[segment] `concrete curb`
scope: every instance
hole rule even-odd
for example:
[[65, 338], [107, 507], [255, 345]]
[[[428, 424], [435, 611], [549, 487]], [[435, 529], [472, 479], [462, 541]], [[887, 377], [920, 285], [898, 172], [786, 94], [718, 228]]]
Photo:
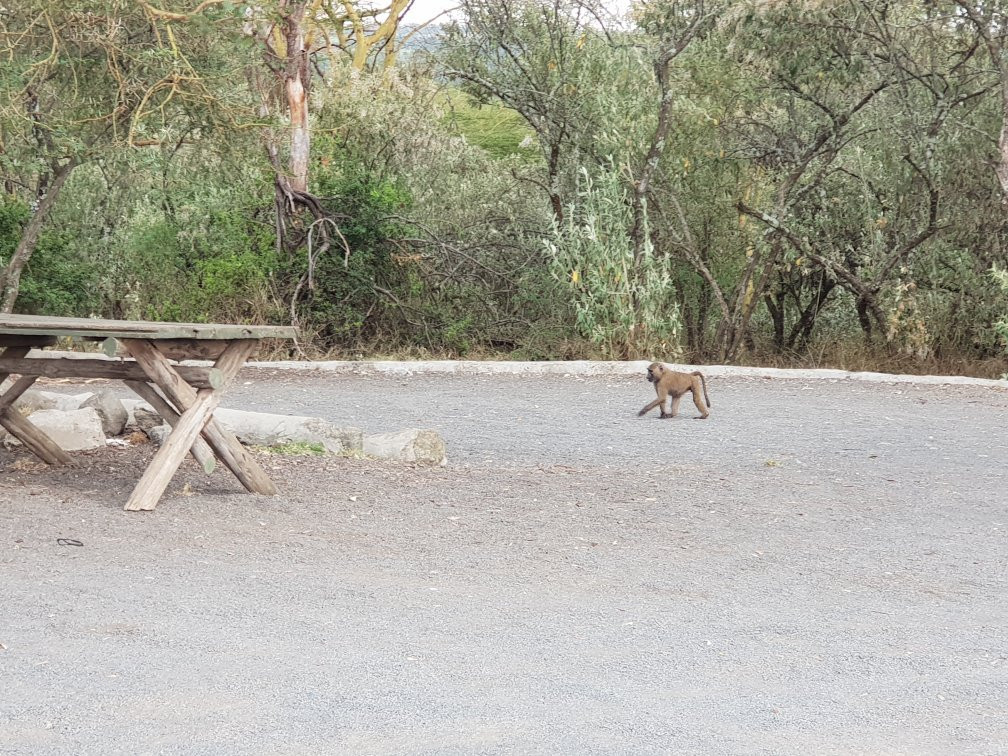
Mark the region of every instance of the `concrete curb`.
[[[249, 362], [248, 367], [276, 370], [314, 370], [331, 374], [407, 376], [429, 374], [478, 375], [624, 376], [643, 374], [649, 361], [567, 361], [545, 362], [491, 361], [462, 360], [458, 361], [365, 361], [309, 361]], [[930, 376], [890, 374], [873, 372], [854, 372], [831, 369], [788, 369], [715, 365], [698, 366], [669, 363], [676, 369], [687, 371], [700, 370], [708, 377], [737, 377], [812, 380], [847, 380], [882, 383], [906, 383], [928, 385], [969, 385], [1008, 389], [1008, 380], [985, 379], [962, 376]]]
[[[643, 374], [649, 361], [501, 361], [445, 360], [407, 361], [363, 360], [343, 361], [286, 361], [250, 362], [245, 366], [256, 369], [316, 371], [340, 375], [380, 375], [403, 376], [435, 374], [475, 375], [624, 376]], [[773, 378], [797, 380], [846, 380], [881, 383], [904, 383], [926, 385], [966, 385], [1008, 389], [1008, 381], [958, 376], [907, 375], [872, 372], [854, 372], [832, 369], [788, 369], [715, 365], [698, 366], [670, 363], [674, 368], [686, 371], [700, 369], [709, 377]], [[101, 360], [105, 355], [45, 350], [48, 356], [87, 357]], [[210, 361], [186, 361], [186, 365], [210, 365]], [[33, 350], [29, 356], [40, 356], [39, 350]]]

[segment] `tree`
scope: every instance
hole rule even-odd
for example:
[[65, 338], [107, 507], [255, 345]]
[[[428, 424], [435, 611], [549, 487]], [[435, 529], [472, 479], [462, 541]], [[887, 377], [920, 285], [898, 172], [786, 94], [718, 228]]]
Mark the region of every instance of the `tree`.
[[519, 113], [536, 135], [546, 170], [539, 187], [546, 192], [556, 220], [562, 223], [568, 196], [577, 183], [579, 157], [593, 154], [593, 137], [603, 125], [598, 108], [598, 82], [607, 80], [603, 62], [612, 62], [600, 48], [606, 43], [602, 31], [591, 23], [597, 16], [591, 5], [575, 0], [521, 0], [505, 3], [488, 0], [461, 0], [463, 19], [448, 26], [444, 41], [446, 73], [480, 102], [496, 101]]
[[973, 26], [989, 56], [991, 66], [997, 77], [999, 98], [1001, 107], [1001, 126], [997, 142], [997, 158], [995, 162], [995, 171], [1004, 199], [1005, 206], [1008, 207], [1008, 12], [1003, 9], [1002, 4], [988, 0], [955, 0], [955, 3]]
[[[12, 312], [17, 298], [22, 274], [35, 249], [48, 216], [75, 168], [124, 149], [156, 144], [174, 134], [212, 125], [215, 93], [211, 92], [198, 69], [209, 62], [203, 28], [180, 29], [170, 20], [158, 25], [145, 6], [125, 0], [102, 3], [100, 13], [89, 0], [72, 0], [56, 5], [36, 0], [7, 5], [0, 13], [0, 46], [6, 57], [0, 78], [0, 169], [7, 194], [26, 203], [30, 211], [16, 248], [0, 273], [1, 311]], [[212, 22], [222, 12], [213, 8], [208, 12]]]
[[329, 25], [335, 30], [336, 42], [334, 46], [349, 55], [352, 70], [359, 72], [378, 65], [379, 58], [382, 69], [389, 70], [396, 65], [399, 41], [399, 28], [405, 15], [413, 5], [414, 0], [391, 0], [387, 5], [372, 7], [346, 0], [322, 3], [321, 8]]
[[[891, 324], [880, 297], [909, 258], [938, 233], [940, 192], [934, 176], [933, 146], [915, 130], [898, 140], [883, 131], [897, 111], [883, 98], [891, 91], [916, 87], [914, 76], [927, 77], [908, 68], [905, 39], [897, 38], [898, 21], [870, 1], [813, 9], [787, 4], [759, 19], [790, 41], [774, 40], [773, 48], [787, 50], [764, 61], [775, 95], [740, 125], [751, 158], [765, 168], [768, 187], [759, 204], [740, 198], [738, 211], [767, 227], [766, 241], [783, 264], [770, 291], [759, 291], [773, 319], [776, 345], [781, 349], [788, 298], [792, 299], [800, 311], [786, 344], [807, 338], [830, 293], [838, 286], [852, 295], [866, 339], [876, 333], [888, 340]], [[934, 136], [943, 126], [946, 102], [939, 102], [928, 123]]]

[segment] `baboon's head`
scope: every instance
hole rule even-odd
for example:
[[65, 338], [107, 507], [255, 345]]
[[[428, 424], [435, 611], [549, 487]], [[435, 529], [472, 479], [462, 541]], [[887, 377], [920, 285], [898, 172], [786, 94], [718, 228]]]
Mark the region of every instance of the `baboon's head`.
[[660, 380], [664, 372], [664, 366], [658, 362], [653, 362], [648, 366], [646, 379], [650, 382], [655, 383]]

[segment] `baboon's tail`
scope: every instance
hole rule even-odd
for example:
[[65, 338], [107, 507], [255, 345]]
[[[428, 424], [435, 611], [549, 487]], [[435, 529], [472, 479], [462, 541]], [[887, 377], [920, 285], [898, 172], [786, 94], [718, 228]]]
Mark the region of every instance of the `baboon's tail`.
[[692, 375], [698, 376], [701, 380], [702, 385], [707, 408], [711, 408], [711, 405], [707, 391], [705, 379], [702, 373], [698, 371], [693, 371]]

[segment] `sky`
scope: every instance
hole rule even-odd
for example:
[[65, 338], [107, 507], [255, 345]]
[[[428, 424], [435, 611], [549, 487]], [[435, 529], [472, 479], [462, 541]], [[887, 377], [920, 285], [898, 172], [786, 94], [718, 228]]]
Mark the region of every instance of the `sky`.
[[[457, 0], [416, 0], [406, 16], [406, 23], [422, 23], [429, 20], [444, 11], [457, 7]], [[624, 11], [630, 4], [629, 0], [610, 0], [602, 5], [610, 11]], [[507, 0], [500, 0], [506, 3]]]
[[443, 11], [456, 7], [458, 3], [454, 0], [416, 0], [406, 17], [406, 23], [422, 23], [434, 17]]

